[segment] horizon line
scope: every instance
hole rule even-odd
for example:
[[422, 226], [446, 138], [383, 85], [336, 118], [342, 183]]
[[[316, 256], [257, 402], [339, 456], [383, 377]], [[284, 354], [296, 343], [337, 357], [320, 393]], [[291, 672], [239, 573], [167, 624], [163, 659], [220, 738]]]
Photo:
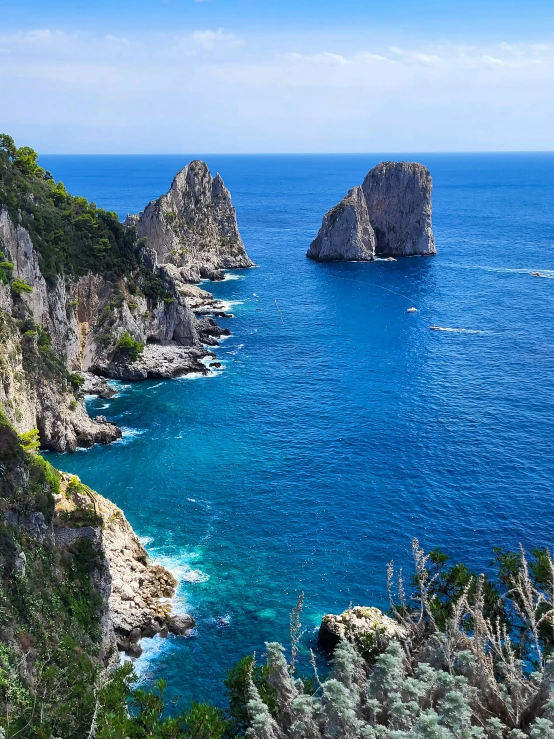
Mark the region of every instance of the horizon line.
[[195, 152], [191, 151], [173, 152], [123, 152], [119, 153], [99, 152], [39, 152], [39, 156], [112, 156], [116, 157], [139, 156], [241, 156], [272, 156], [276, 157], [285, 156], [368, 156], [388, 154], [448, 155], [478, 155], [523, 154], [554, 154], [554, 150], [547, 149], [543, 150], [480, 150], [448, 151], [402, 150], [355, 152], [205, 152]]

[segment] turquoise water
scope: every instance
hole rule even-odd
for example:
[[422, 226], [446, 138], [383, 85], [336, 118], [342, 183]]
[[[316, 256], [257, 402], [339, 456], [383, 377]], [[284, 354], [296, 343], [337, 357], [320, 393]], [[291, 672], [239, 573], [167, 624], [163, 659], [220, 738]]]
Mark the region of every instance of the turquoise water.
[[[232, 302], [235, 318], [222, 322], [234, 332], [216, 351], [226, 370], [213, 377], [124, 385], [115, 400], [90, 402], [90, 411], [107, 415], [127, 431], [122, 442], [52, 459], [119, 504], [152, 553], [179, 573], [181, 603], [198, 619], [196, 637], [151, 641], [138, 667], [145, 675], [168, 678], [172, 691], [189, 698], [223, 700], [221, 681], [228, 668], [249, 650], [263, 651], [264, 639], [288, 639], [288, 614], [302, 589], [306, 596], [307, 645], [323, 612], [342, 610], [350, 603], [384, 605], [387, 561], [408, 562], [411, 536], [418, 536], [427, 548], [438, 546], [478, 568], [487, 567], [493, 545], [551, 545], [553, 532], [554, 424], [554, 280], [531, 277], [535, 269], [554, 277], [554, 155], [410, 155], [428, 165], [434, 178], [434, 221], [438, 256], [368, 264], [314, 264], [303, 257], [324, 213], [384, 155], [307, 157], [206, 157], [212, 171], [220, 171], [233, 196], [244, 241], [258, 268], [232, 274], [230, 280], [208, 286], [217, 296]], [[68, 188], [124, 215], [166, 190], [174, 173], [192, 157], [42, 157], [42, 161]], [[458, 330], [446, 332], [430, 331], [430, 324]]]

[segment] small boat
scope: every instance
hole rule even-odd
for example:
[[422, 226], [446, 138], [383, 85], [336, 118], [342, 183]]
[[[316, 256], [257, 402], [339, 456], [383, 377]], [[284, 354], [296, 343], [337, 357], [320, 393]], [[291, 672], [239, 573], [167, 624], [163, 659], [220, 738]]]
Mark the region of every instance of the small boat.
[[415, 307], [409, 307], [406, 312], [409, 313], [413, 313], [418, 312], [418, 309]]
[[436, 330], [441, 331], [448, 330], [443, 327], [432, 325], [428, 327], [432, 330]]
[[541, 277], [544, 276], [538, 271], [534, 271], [530, 273], [532, 275], [530, 276]]

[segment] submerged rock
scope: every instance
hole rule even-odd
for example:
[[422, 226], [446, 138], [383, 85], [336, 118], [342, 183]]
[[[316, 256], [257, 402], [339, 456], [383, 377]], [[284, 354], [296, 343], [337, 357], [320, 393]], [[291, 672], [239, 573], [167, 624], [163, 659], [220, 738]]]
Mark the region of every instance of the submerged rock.
[[365, 607], [357, 606], [345, 611], [341, 615], [328, 614], [323, 616], [319, 631], [318, 640], [321, 647], [331, 652], [342, 639], [347, 639], [361, 644], [364, 649], [371, 650], [384, 651], [388, 642], [393, 638], [402, 638], [405, 632], [402, 626], [375, 607]]
[[377, 256], [394, 257], [436, 254], [436, 250], [431, 221], [432, 209], [431, 203], [432, 183], [430, 172], [420, 163], [396, 162], [383, 162], [372, 169], [366, 176], [362, 185], [351, 190], [341, 202], [325, 215], [319, 232], [307, 252], [307, 257], [321, 261], [348, 260], [372, 260]]

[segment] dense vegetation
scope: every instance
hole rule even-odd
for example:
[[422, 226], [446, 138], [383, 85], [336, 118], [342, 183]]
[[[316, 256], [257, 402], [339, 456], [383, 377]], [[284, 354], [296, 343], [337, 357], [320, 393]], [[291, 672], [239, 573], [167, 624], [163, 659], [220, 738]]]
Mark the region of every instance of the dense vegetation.
[[[0, 134], [0, 205], [6, 206], [14, 223], [20, 222], [30, 233], [39, 257], [41, 271], [48, 281], [53, 282], [57, 275], [70, 274], [82, 275], [88, 272], [101, 273], [113, 281], [140, 268], [135, 232], [119, 223], [117, 214], [103, 210], [84, 198], [69, 195], [62, 182], [56, 183], [51, 174], [39, 166], [37, 153], [28, 147], [17, 148], [9, 135]], [[2, 267], [3, 275], [6, 276], [6, 267]]]

